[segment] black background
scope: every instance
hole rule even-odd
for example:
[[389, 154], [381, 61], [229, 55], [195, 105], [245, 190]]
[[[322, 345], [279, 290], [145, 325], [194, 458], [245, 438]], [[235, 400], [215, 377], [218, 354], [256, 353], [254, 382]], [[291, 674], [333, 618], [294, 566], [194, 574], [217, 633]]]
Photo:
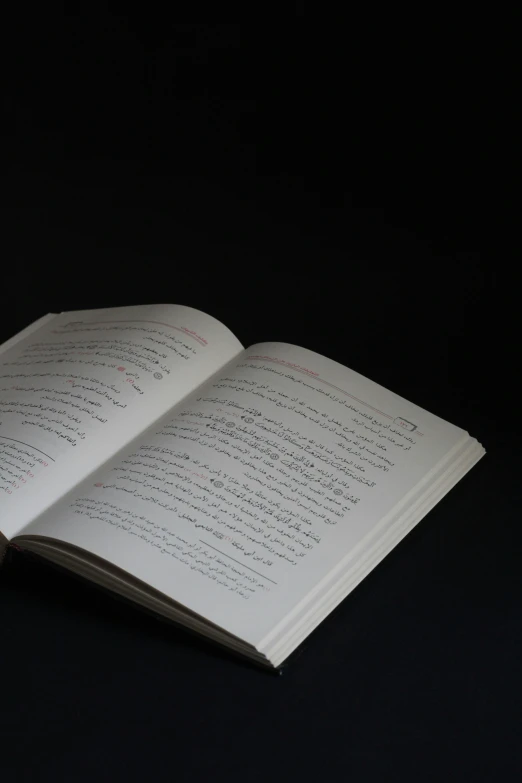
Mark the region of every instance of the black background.
[[511, 265], [517, 246], [512, 239], [519, 206], [515, 175], [516, 49], [508, 34], [511, 22], [428, 14], [386, 18], [372, 6], [368, 18], [334, 17], [297, 4], [236, 23], [187, 24], [142, 9], [138, 12], [105, 8], [59, 17], [26, 9], [3, 25], [4, 83], [1, 340], [49, 311], [162, 302], [188, 304], [223, 320], [245, 345], [272, 339], [295, 343], [325, 354], [468, 430], [482, 442], [489, 453], [309, 639], [280, 676], [260, 672], [39, 563], [12, 552], [0, 576], [1, 762], [5, 781], [65, 780], [325, 780], [513, 780], [521, 770], [520, 488], [518, 363], [519, 293]]

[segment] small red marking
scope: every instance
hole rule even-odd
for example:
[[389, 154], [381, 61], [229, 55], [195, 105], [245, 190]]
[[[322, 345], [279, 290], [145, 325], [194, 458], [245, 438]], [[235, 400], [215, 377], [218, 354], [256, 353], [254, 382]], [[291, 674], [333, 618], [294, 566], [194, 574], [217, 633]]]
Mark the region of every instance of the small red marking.
[[95, 483], [94, 486], [97, 487], [103, 487], [103, 483]]
[[117, 370], [121, 372], [125, 371], [125, 367], [121, 366], [116, 369], [119, 369]]

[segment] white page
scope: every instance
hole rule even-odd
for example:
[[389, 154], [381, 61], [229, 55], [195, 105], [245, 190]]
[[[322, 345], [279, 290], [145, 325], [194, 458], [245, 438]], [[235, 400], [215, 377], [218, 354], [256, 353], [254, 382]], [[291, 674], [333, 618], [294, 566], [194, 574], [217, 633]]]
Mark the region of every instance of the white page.
[[0, 345], [0, 354], [10, 349], [17, 343], [29, 336], [40, 329], [46, 324], [58, 316], [52, 312], [43, 316], [32, 323]]
[[461, 430], [340, 365], [307, 350], [280, 343], [265, 343], [248, 349], [161, 422], [55, 508], [27, 528], [27, 533], [54, 537], [82, 547], [115, 564], [256, 647], [350, 552], [356, 553], [381, 522], [418, 488], [419, 483], [457, 453], [469, 436]]
[[243, 349], [229, 329], [213, 318], [192, 308], [170, 305], [147, 305], [63, 313], [45, 317], [8, 342], [0, 354], [0, 530], [8, 537], [15, 535], [28, 522], [116, 452], [182, 398]]

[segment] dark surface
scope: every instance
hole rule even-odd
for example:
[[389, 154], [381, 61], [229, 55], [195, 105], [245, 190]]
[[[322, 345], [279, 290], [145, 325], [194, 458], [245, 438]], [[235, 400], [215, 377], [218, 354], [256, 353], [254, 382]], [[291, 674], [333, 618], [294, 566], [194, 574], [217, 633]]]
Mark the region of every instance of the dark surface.
[[521, 639], [519, 396], [514, 371], [519, 360], [517, 286], [509, 265], [514, 246], [505, 241], [519, 206], [511, 164], [512, 50], [506, 37], [470, 24], [457, 31], [454, 21], [430, 19], [431, 41], [419, 19], [416, 40], [390, 32], [387, 21], [320, 20], [297, 8], [288, 17], [225, 25], [172, 24], [166, 19], [101, 12], [55, 20], [28, 15], [4, 26], [8, 59], [2, 224], [1, 341], [46, 312], [154, 302], [186, 303], [224, 320], [245, 345], [270, 339], [296, 343], [330, 356], [472, 433], [489, 453], [311, 637], [280, 676], [259, 672], [47, 566], [13, 553], [0, 575], [1, 759], [3, 781], [224, 780], [422, 781], [515, 779], [521, 774]]

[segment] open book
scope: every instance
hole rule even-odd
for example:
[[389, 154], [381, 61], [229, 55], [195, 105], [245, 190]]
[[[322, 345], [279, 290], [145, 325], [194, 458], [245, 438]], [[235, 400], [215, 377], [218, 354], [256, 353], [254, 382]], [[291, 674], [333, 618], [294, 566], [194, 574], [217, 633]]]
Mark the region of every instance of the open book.
[[3, 542], [46, 558], [166, 618], [267, 666], [277, 667], [485, 453], [480, 444], [463, 431], [337, 363], [308, 350], [282, 343], [261, 343], [245, 349], [228, 328], [206, 314], [185, 306], [155, 305], [47, 314], [0, 348], [0, 526]]

